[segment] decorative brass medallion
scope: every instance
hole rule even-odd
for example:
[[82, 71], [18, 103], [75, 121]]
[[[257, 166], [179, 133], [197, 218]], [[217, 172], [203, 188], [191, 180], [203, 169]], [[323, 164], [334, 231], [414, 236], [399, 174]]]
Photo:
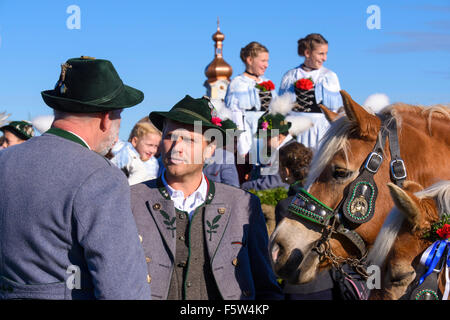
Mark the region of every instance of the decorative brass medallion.
[[364, 216], [367, 214], [368, 208], [368, 204], [365, 198], [361, 195], [353, 200], [350, 205], [350, 211], [352, 215], [356, 215], [354, 214], [358, 213], [362, 216]]

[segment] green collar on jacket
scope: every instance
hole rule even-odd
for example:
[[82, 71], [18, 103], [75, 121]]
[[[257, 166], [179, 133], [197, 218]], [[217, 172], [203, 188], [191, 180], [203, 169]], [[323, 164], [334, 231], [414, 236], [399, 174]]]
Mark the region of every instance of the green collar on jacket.
[[74, 142], [79, 144], [89, 149], [89, 146], [83, 141], [78, 137], [72, 133], [62, 129], [53, 127], [44, 133], [47, 133], [55, 135]]

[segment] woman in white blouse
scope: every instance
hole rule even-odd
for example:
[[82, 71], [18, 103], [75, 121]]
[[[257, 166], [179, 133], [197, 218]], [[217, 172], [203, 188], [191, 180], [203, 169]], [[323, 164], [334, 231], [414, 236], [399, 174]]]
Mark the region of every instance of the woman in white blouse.
[[[240, 136], [238, 142], [238, 154], [244, 156], [249, 152], [251, 148], [255, 149], [256, 140], [254, 136], [256, 132], [258, 120], [268, 107], [268, 103], [261, 103], [262, 99], [261, 97], [263, 90], [257, 88], [257, 84], [268, 83], [266, 82], [271, 81], [263, 76], [268, 66], [269, 56], [268, 48], [257, 42], [252, 42], [240, 50], [240, 55], [241, 59], [245, 65], [245, 71], [233, 79], [229, 85], [225, 99], [225, 104], [232, 112], [232, 120], [237, 126], [239, 130], [245, 130]], [[272, 96], [277, 95], [273, 87], [269, 91]]]
[[[292, 118], [298, 116], [308, 117], [315, 124], [309, 130], [305, 131], [297, 137], [297, 141], [303, 144], [307, 147], [318, 148], [320, 140], [328, 128], [329, 124], [317, 104], [322, 104], [336, 113], [343, 104], [340, 92], [340, 84], [336, 73], [324, 67], [323, 64], [327, 60], [328, 48], [328, 42], [321, 34], [310, 34], [298, 41], [298, 52], [299, 56], [304, 57], [304, 62], [299, 66], [290, 70], [283, 76], [279, 90], [279, 95], [287, 94], [291, 96], [291, 101], [295, 104], [287, 120], [292, 122]], [[302, 79], [308, 79], [312, 81], [310, 87], [304, 88], [296, 82]]]

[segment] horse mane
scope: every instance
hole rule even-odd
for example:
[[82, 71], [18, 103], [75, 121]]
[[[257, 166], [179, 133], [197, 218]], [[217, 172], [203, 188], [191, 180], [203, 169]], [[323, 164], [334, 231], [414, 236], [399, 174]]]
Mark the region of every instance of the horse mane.
[[[343, 115], [331, 123], [330, 127], [320, 141], [320, 145], [318, 150], [314, 154], [308, 176], [304, 187], [308, 190], [313, 183], [314, 183], [337, 152], [342, 151], [347, 162], [348, 158], [348, 137], [357, 131], [357, 124], [349, 119], [346, 115]], [[427, 121], [428, 128], [430, 136], [432, 135], [431, 128], [432, 119], [450, 119], [450, 109], [449, 105], [439, 104], [431, 106], [417, 106], [401, 103], [396, 103], [387, 106], [379, 112], [386, 117], [388, 122], [396, 118], [398, 130], [401, 130], [402, 126], [403, 115], [410, 115], [420, 117]], [[368, 112], [374, 114], [369, 109]]]
[[406, 115], [410, 115], [423, 118], [427, 120], [427, 125], [430, 137], [432, 133], [431, 127], [433, 118], [435, 120], [439, 119], [446, 120], [444, 119], [450, 120], [450, 105], [440, 104], [429, 106], [414, 106], [402, 103], [398, 103], [390, 106], [392, 116], [395, 116], [400, 123], [402, 118], [399, 114]]
[[[405, 216], [401, 211], [394, 207], [386, 218], [373, 246], [368, 255], [368, 260], [370, 264], [382, 266], [392, 247], [404, 220]], [[420, 199], [430, 198], [434, 200], [440, 217], [446, 213], [450, 213], [450, 180], [444, 180], [436, 183], [425, 189], [413, 194]]]
[[347, 161], [348, 157], [348, 136], [357, 129], [357, 124], [349, 119], [347, 116], [342, 116], [331, 123], [330, 127], [320, 141], [320, 148], [314, 153], [309, 172], [305, 186], [307, 190], [314, 183], [336, 153], [343, 149]]

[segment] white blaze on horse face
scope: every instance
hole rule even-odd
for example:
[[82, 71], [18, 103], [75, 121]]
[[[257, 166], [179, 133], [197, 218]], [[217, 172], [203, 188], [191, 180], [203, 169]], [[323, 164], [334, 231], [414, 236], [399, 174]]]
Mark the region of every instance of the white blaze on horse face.
[[318, 256], [312, 250], [315, 245], [317, 240], [321, 239], [320, 227], [314, 223], [304, 222], [300, 222], [296, 219], [288, 218], [284, 218], [277, 227], [271, 236], [270, 247], [271, 259], [273, 268], [277, 274], [292, 283], [302, 283], [307, 282], [314, 278], [317, 272]]

